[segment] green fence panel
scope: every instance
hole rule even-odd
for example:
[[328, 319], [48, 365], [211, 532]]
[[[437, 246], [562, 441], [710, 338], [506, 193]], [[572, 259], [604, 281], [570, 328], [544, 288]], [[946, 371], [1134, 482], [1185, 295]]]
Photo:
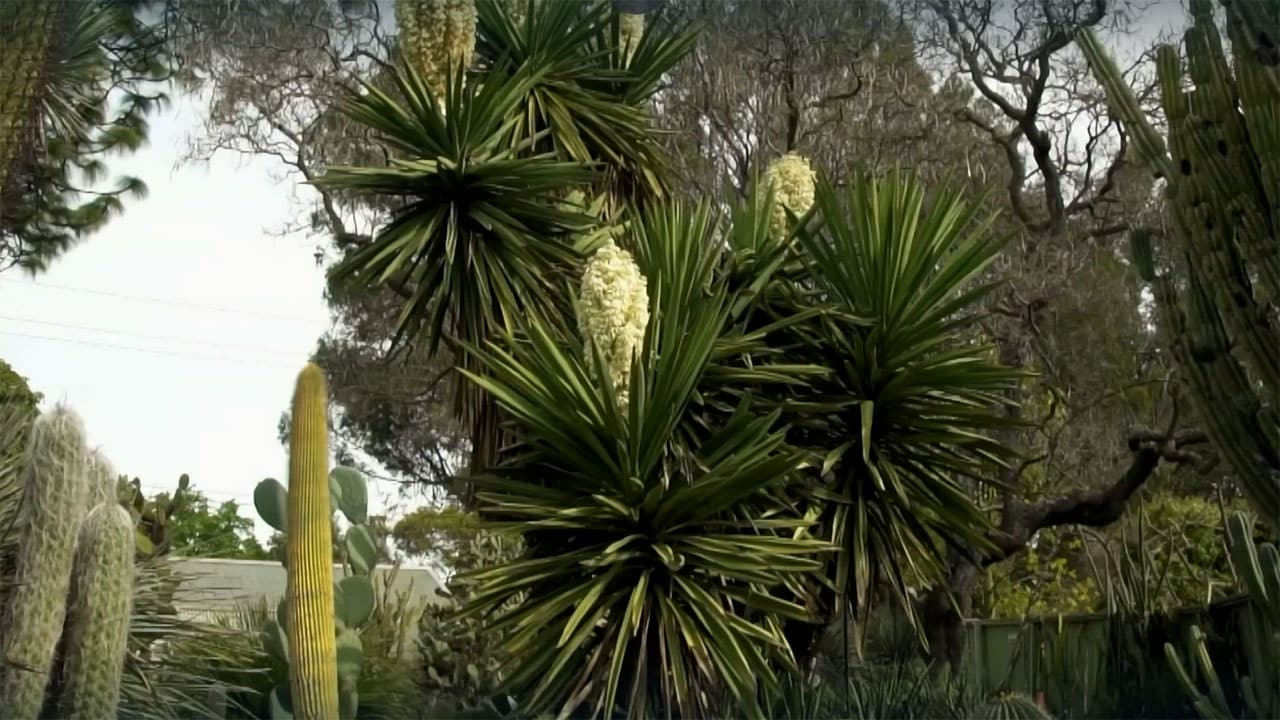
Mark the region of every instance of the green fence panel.
[[[1136, 717], [1148, 711], [1160, 717], [1174, 717], [1190, 709], [1169, 672], [1163, 652], [1163, 642], [1183, 642], [1194, 624], [1211, 637], [1210, 648], [1220, 669], [1244, 666], [1239, 637], [1241, 615], [1248, 603], [1233, 597], [1207, 607], [1183, 609], [1169, 615], [1135, 621], [1117, 616], [1089, 614], [1029, 618], [1025, 620], [967, 620], [965, 671], [969, 685], [985, 695], [1008, 690], [1034, 697], [1042, 694], [1048, 707], [1058, 718], [1107, 717], [1109, 711]], [[1236, 690], [1228, 678], [1228, 692]]]

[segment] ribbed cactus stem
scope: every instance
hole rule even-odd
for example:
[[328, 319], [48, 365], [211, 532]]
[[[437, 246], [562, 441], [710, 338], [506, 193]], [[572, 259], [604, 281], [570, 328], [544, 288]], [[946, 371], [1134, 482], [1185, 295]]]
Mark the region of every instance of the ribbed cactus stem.
[[1280, 68], [1274, 59], [1274, 28], [1280, 26], [1280, 3], [1225, 0], [1234, 64], [1229, 60], [1215, 22], [1215, 9], [1210, 0], [1190, 0], [1192, 23], [1184, 35], [1185, 54], [1170, 45], [1158, 48], [1156, 64], [1168, 136], [1167, 145], [1154, 130], [1114, 62], [1087, 29], [1077, 36], [1080, 48], [1108, 96], [1113, 115], [1123, 123], [1140, 157], [1166, 180], [1165, 205], [1170, 231], [1162, 244], [1175, 261], [1172, 271], [1156, 272], [1149, 234], [1143, 234], [1135, 246], [1145, 279], [1153, 284], [1159, 325], [1190, 389], [1206, 431], [1234, 472], [1237, 484], [1267, 523], [1280, 518], [1280, 317], [1274, 310], [1280, 294], [1280, 197], [1278, 153], [1280, 149]]
[[85, 518], [76, 548], [71, 602], [68, 619], [61, 716], [70, 720], [97, 720], [116, 717], [128, 638], [135, 552], [133, 521], [127, 510], [113, 500], [97, 505]]
[[287, 580], [286, 595], [290, 693], [294, 715], [301, 720], [331, 720], [339, 716], [333, 586], [331, 517], [328, 472], [326, 385], [323, 370], [309, 363], [298, 376], [291, 414], [287, 526]]
[[77, 534], [87, 493], [84, 429], [78, 415], [61, 404], [39, 417], [33, 426], [22, 476], [23, 498], [20, 522], [24, 532], [14, 567], [13, 588], [3, 622], [3, 671], [0, 675], [0, 704], [4, 717], [20, 720], [37, 717], [43, 705], [47, 683], [63, 628]]

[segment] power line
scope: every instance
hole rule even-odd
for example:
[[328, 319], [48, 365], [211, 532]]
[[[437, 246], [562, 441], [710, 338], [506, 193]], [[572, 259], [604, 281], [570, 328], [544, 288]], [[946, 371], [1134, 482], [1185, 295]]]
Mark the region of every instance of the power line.
[[154, 340], [201, 345], [217, 348], [247, 351], [260, 353], [287, 355], [297, 357], [298, 353], [275, 349], [261, 348], [255, 346], [231, 344], [168, 336], [143, 334], [88, 326], [4, 315], [0, 315], [0, 320], [7, 320], [26, 323], [115, 335], [139, 339]]
[[253, 359], [230, 356], [219, 356], [163, 350], [151, 348], [143, 348], [68, 338], [64, 338], [0, 330], [0, 335], [89, 346], [131, 351], [144, 354], [163, 355], [208, 360], [239, 362], [260, 367], [285, 368], [292, 368], [295, 366], [283, 363], [258, 362]]
[[0, 278], [0, 282], [39, 288], [101, 296], [179, 307], [184, 307], [209, 311], [256, 316], [266, 318], [278, 319], [294, 321], [303, 321], [308, 319], [301, 316], [277, 314], [241, 308], [230, 308], [208, 305], [173, 299], [131, 295], [107, 291], [44, 283], [24, 282], [7, 278]]

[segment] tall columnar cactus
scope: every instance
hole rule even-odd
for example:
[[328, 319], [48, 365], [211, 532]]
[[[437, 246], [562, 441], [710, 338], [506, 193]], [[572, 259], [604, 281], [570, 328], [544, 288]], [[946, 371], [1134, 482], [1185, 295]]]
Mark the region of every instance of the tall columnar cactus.
[[[365, 479], [357, 470], [339, 466], [330, 471], [328, 482], [330, 505], [341, 510], [349, 525], [340, 545], [352, 573], [333, 584], [333, 615], [330, 626], [335, 637], [339, 704], [339, 717], [345, 720], [355, 718], [358, 707], [358, 683], [363, 666], [363, 647], [358, 633], [371, 619], [375, 603], [371, 576], [377, 560], [377, 548], [367, 524], [368, 491]], [[254, 496], [255, 506], [263, 519], [272, 527], [288, 536], [287, 510], [290, 492], [276, 480], [269, 478], [258, 484]], [[284, 664], [290, 664], [287, 635], [289, 611], [287, 596], [278, 608], [276, 617], [265, 621], [262, 631], [265, 649]], [[290, 692], [287, 684], [276, 688], [272, 714], [275, 720], [283, 720], [290, 715]]]
[[90, 510], [84, 521], [76, 547], [71, 602], [67, 620], [66, 649], [60, 717], [76, 720], [96, 720], [115, 717], [127, 647], [134, 574], [134, 526], [130, 514], [113, 499]]
[[448, 72], [467, 68], [471, 63], [475, 50], [477, 14], [474, 0], [396, 0], [395, 15], [399, 31], [400, 46], [403, 57], [428, 83], [437, 96], [442, 96], [449, 81]]
[[339, 715], [335, 634], [331, 520], [328, 464], [327, 389], [323, 371], [315, 364], [308, 364], [298, 376], [293, 402], [289, 440], [290, 446], [286, 553], [287, 561], [286, 603], [290, 698], [294, 715], [305, 720], [331, 720]]
[[[1238, 513], [1227, 522], [1228, 540], [1234, 570], [1241, 590], [1248, 594], [1249, 604], [1239, 633], [1249, 674], [1240, 680], [1246, 718], [1280, 718], [1280, 554], [1272, 543], [1254, 544], [1249, 521]], [[1204, 634], [1193, 626], [1190, 639], [1193, 662], [1208, 691], [1202, 691], [1185, 666], [1176, 648], [1170, 644], [1165, 645], [1166, 656], [1201, 717], [1211, 719], [1232, 717], [1231, 710], [1206, 647]]]
[[23, 495], [21, 525], [24, 534], [18, 552], [11, 593], [3, 622], [3, 669], [0, 673], [0, 705], [6, 717], [25, 720], [39, 715], [65, 617], [65, 599], [70, 588], [76, 540], [87, 494], [84, 428], [76, 413], [61, 404], [39, 417], [33, 426], [22, 477]]
[[1187, 66], [1194, 89], [1185, 90], [1178, 48], [1163, 45], [1156, 54], [1163, 106], [1169, 127], [1168, 146], [1145, 118], [1131, 89], [1092, 33], [1084, 29], [1076, 39], [1109, 98], [1114, 113], [1126, 127], [1138, 156], [1166, 181], [1165, 203], [1175, 241], [1166, 247], [1181, 272], [1157, 271], [1150, 230], [1133, 234], [1135, 266], [1154, 287], [1161, 327], [1194, 397], [1207, 431], [1234, 471], [1241, 487], [1262, 517], [1273, 523], [1280, 517], [1280, 349], [1280, 85], [1280, 63], [1274, 39], [1280, 24], [1280, 3], [1248, 0], [1224, 0], [1235, 68], [1225, 56], [1209, 0], [1192, 0], [1193, 23], [1184, 36]]

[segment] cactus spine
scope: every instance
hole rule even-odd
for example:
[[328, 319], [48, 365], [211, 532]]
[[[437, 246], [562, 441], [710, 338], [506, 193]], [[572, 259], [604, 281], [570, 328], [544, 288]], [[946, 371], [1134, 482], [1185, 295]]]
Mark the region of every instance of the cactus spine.
[[1234, 59], [1234, 71], [1224, 52], [1209, 0], [1191, 0], [1193, 23], [1184, 36], [1189, 73], [1195, 89], [1185, 92], [1178, 49], [1166, 45], [1158, 50], [1157, 66], [1169, 133], [1168, 147], [1141, 112], [1137, 100], [1093, 34], [1085, 29], [1076, 40], [1106, 92], [1115, 115], [1125, 124], [1141, 159], [1166, 181], [1166, 202], [1183, 279], [1156, 272], [1150, 230], [1133, 234], [1135, 267], [1154, 288], [1163, 333], [1179, 364], [1210, 437], [1235, 472], [1241, 488], [1267, 523], [1280, 518], [1280, 320], [1280, 241], [1280, 125], [1280, 59], [1266, 35], [1280, 25], [1280, 3], [1224, 0]]
[[286, 594], [290, 697], [294, 715], [305, 720], [331, 720], [339, 716], [333, 582], [331, 519], [329, 499], [326, 386], [323, 370], [309, 363], [298, 376], [292, 407], [287, 514], [287, 577]]
[[75, 556], [72, 603], [69, 610], [61, 717], [71, 720], [92, 720], [115, 717], [127, 647], [134, 566], [134, 527], [130, 514], [115, 501], [99, 504], [87, 515], [81, 528]]
[[61, 404], [38, 418], [33, 427], [22, 477], [23, 493], [21, 525], [24, 533], [16, 561], [14, 585], [4, 622], [3, 657], [5, 664], [0, 681], [0, 704], [6, 717], [25, 720], [39, 716], [65, 617], [65, 602], [59, 601], [69, 593], [77, 534], [87, 492], [84, 427], [76, 413]]

